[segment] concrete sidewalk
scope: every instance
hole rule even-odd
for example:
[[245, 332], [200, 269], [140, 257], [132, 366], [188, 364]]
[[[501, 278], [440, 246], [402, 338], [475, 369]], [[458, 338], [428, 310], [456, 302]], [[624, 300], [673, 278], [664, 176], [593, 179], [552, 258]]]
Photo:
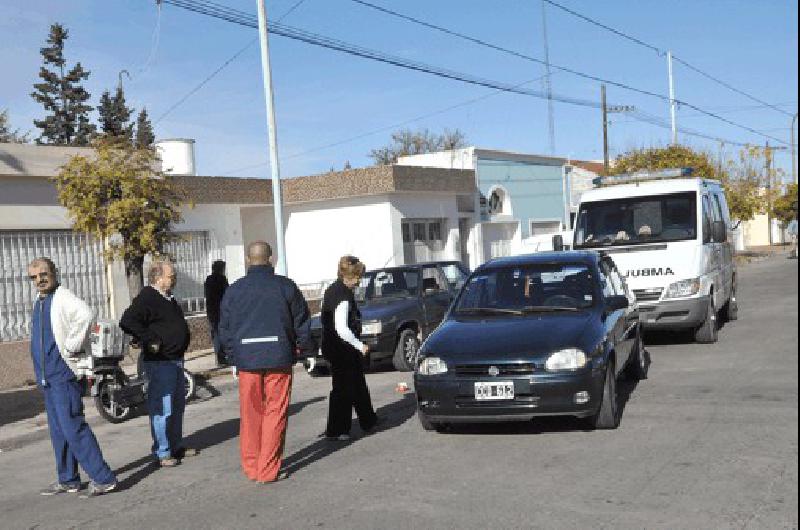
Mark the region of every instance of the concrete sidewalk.
[[[49, 435], [46, 415], [41, 391], [35, 386], [0, 391], [0, 452], [10, 450], [31, 442], [47, 438]], [[186, 354], [185, 367], [196, 376], [197, 386], [195, 401], [204, 401], [235, 388], [235, 382], [228, 367], [218, 368], [213, 350], [202, 350]], [[84, 411], [88, 423], [92, 426], [106, 422], [100, 416], [90, 395], [84, 398]], [[123, 366], [124, 371], [130, 375], [135, 375], [136, 365]]]

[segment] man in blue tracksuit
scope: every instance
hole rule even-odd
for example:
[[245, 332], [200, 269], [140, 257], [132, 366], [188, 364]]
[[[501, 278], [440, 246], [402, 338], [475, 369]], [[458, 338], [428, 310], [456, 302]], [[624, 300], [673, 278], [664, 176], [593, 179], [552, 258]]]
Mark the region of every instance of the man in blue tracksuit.
[[86, 422], [83, 412], [82, 389], [76, 378], [72, 357], [84, 347], [90, 326], [93, 320], [93, 312], [84, 302], [65, 288], [58, 285], [55, 265], [48, 258], [37, 258], [28, 266], [28, 273], [38, 292], [33, 313], [31, 336], [31, 352], [36, 379], [44, 395], [50, 434], [56, 461], [58, 480], [40, 492], [43, 496], [80, 491], [81, 483], [78, 464], [85, 470], [91, 479], [86, 496], [91, 497], [108, 493], [117, 487], [116, 477], [104, 459], [95, 436]]

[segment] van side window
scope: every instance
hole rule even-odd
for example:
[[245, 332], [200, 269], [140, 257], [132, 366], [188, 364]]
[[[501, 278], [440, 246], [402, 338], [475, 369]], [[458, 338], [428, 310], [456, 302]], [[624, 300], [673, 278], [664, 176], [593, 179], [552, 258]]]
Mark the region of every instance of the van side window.
[[726, 229], [730, 229], [731, 225], [727, 206], [724, 195], [720, 194], [714, 194], [714, 203], [716, 215], [722, 220], [725, 224]]
[[712, 216], [709, 198], [706, 194], [703, 197], [703, 244], [712, 242]]

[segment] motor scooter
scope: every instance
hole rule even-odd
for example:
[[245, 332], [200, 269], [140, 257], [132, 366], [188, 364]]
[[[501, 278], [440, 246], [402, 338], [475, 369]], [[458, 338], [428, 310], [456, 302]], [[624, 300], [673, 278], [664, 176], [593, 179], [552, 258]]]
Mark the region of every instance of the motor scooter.
[[[94, 398], [95, 405], [101, 417], [112, 423], [120, 423], [132, 417], [137, 407], [146, 401], [147, 380], [144, 374], [142, 359], [140, 355], [137, 365], [136, 375], [130, 376], [122, 369], [121, 364], [126, 357], [133, 360], [130, 351], [133, 342], [131, 337], [123, 332], [114, 321], [101, 319], [94, 324], [90, 333], [90, 351], [82, 353], [76, 360], [78, 376], [83, 378], [90, 395]], [[185, 394], [187, 402], [194, 396], [196, 388], [195, 377], [184, 367]]]

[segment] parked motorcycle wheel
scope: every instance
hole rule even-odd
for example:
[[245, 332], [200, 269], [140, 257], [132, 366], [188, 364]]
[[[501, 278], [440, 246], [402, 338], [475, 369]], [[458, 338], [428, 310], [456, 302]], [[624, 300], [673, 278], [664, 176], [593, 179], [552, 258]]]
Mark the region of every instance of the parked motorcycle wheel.
[[111, 400], [110, 390], [110, 386], [114, 384], [123, 385], [126, 383], [118, 377], [115, 380], [107, 378], [100, 382], [98, 386], [98, 394], [94, 397], [95, 405], [101, 417], [112, 423], [120, 423], [125, 421], [132, 417], [135, 408], [131, 406], [124, 407]]
[[195, 397], [196, 387], [196, 382], [194, 377], [192, 373], [185, 369], [183, 371], [185, 383], [185, 397], [186, 403]]

